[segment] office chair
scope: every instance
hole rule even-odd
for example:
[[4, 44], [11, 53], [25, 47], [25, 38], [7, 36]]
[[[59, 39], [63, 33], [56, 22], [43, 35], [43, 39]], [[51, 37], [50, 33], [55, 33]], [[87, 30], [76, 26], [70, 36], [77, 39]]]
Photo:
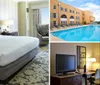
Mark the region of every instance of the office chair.
[[96, 76], [92, 76], [89, 78], [88, 79], [91, 85], [100, 85], [100, 69], [97, 69], [95, 75]]

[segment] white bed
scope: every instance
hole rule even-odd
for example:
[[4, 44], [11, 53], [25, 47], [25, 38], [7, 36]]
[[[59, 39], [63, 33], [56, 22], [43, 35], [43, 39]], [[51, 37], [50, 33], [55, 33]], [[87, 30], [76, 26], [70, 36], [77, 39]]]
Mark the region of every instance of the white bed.
[[11, 63], [12, 62], [13, 62], [19, 58], [24, 55], [28, 52], [37, 47], [38, 47], [39, 43], [39, 39], [37, 38], [32, 37], [20, 36], [22, 37], [16, 36], [0, 36], [0, 66], [5, 66]]

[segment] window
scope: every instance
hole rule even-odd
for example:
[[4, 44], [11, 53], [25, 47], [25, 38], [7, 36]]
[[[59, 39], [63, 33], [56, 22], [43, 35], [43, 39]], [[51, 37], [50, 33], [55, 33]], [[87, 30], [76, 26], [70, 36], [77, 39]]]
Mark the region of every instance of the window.
[[77, 20], [76, 23], [77, 25]]
[[77, 21], [77, 17], [76, 15], [76, 19]]
[[67, 9], [65, 7], [65, 12], [67, 12]]
[[56, 26], [56, 21], [53, 21], [53, 26]]
[[41, 24], [49, 24], [49, 8], [40, 8], [40, 14], [41, 18], [40, 16], [41, 20], [41, 22], [40, 20]]
[[80, 12], [76, 12], [76, 14], [80, 14]]
[[79, 16], [78, 19], [79, 21]]
[[74, 14], [74, 11], [73, 12]]
[[76, 20], [79, 20], [79, 16], [76, 16]]
[[63, 7], [61, 7], [61, 11], [63, 11]]
[[74, 21], [70, 21], [70, 25], [74, 25]]
[[56, 18], [56, 13], [53, 13], [53, 18]]
[[84, 16], [83, 19], [84, 21]]
[[71, 12], [73, 10], [70, 10], [70, 14]]
[[56, 5], [55, 6], [54, 4], [53, 9], [56, 9]]
[[66, 25], [68, 23], [65, 21], [61, 21], [62, 26], [63, 25]]

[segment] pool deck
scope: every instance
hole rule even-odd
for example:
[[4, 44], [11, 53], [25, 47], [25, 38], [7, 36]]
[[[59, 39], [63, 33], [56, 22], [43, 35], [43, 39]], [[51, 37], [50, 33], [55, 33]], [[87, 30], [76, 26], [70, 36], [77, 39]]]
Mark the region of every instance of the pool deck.
[[63, 41], [65, 40], [61, 40], [61, 39], [50, 34], [50, 41], [53, 42], [59, 41]]
[[[77, 27], [87, 26], [89, 25], [81, 25], [79, 26], [70, 26], [66, 27], [68, 26], [57, 28], [51, 28], [54, 30], [50, 30], [50, 32], [54, 32], [63, 30], [76, 28]], [[63, 40], [50, 34], [50, 41], [53, 42], [59, 41], [62, 42], [67, 42]]]

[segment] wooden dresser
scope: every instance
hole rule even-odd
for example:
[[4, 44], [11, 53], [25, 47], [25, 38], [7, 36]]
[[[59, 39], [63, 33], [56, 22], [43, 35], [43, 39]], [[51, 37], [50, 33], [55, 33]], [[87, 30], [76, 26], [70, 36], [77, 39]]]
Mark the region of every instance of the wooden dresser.
[[82, 75], [80, 74], [75, 74], [77, 73], [71, 75], [70, 73], [70, 75], [60, 76], [55, 75], [51, 76], [51, 78], [50, 85], [82, 85]]

